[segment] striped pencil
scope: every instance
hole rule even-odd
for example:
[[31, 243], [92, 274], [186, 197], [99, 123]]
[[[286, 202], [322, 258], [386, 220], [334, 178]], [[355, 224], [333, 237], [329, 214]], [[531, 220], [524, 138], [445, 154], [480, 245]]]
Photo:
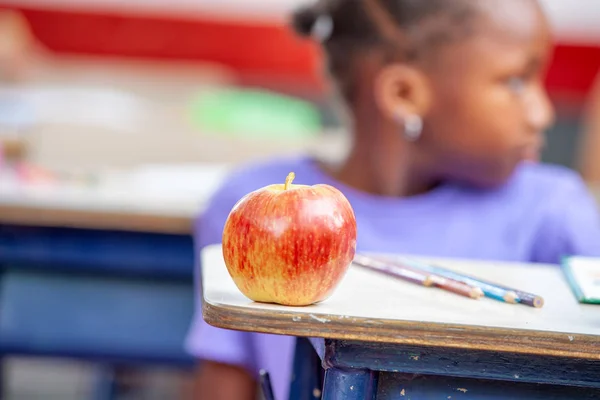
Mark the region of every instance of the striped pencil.
[[428, 287], [435, 287], [467, 297], [477, 299], [483, 296], [483, 292], [479, 288], [470, 286], [470, 285], [447, 278], [402, 265], [394, 264], [359, 254], [356, 254], [353, 262], [357, 265], [408, 281], [414, 283]]
[[[516, 296], [515, 302], [536, 308], [541, 308], [544, 304], [544, 300], [541, 296], [519, 290], [494, 283], [470, 276], [466, 275], [461, 275], [466, 279], [475, 284], [481, 287], [483, 285], [495, 286], [510, 293], [514, 293]], [[447, 270], [440, 267], [435, 268], [441, 270], [452, 272]]]
[[433, 282], [427, 273], [409, 268], [391, 266], [389, 263], [371, 258], [360, 254], [355, 254], [353, 263], [362, 267], [376, 271], [417, 284], [429, 287], [433, 286]]

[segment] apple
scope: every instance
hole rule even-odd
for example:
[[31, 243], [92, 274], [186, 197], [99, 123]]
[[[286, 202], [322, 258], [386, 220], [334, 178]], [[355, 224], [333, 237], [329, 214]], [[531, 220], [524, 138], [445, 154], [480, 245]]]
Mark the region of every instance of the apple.
[[321, 184], [311, 186], [293, 184], [294, 173], [290, 173], [283, 184], [275, 184], [263, 187], [244, 196], [235, 205], [228, 216], [224, 228], [222, 240], [223, 257], [229, 273], [237, 287], [245, 296], [254, 301], [293, 306], [304, 306], [322, 301], [331, 295], [345, 274], [356, 252], [357, 229], [354, 212], [347, 198], [337, 189], [329, 185]]

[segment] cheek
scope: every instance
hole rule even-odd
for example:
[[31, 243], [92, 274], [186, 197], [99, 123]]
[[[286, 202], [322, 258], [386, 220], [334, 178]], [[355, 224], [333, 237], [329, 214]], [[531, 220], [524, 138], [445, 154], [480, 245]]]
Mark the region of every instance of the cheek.
[[520, 161], [520, 156], [517, 149], [522, 140], [523, 128], [518, 116], [519, 108], [513, 99], [509, 101], [501, 95], [492, 93], [488, 96], [473, 96], [473, 101], [448, 101], [426, 120], [428, 125], [420, 148], [434, 164], [433, 168], [446, 177], [482, 187], [501, 184], [509, 178]]
[[469, 154], [475, 157], [504, 153], [518, 144], [523, 131], [521, 109], [517, 99], [506, 90], [491, 87], [487, 90], [479, 90], [463, 93], [438, 103], [432, 113], [428, 130], [431, 135], [431, 141], [439, 144], [441, 148], [465, 154]]

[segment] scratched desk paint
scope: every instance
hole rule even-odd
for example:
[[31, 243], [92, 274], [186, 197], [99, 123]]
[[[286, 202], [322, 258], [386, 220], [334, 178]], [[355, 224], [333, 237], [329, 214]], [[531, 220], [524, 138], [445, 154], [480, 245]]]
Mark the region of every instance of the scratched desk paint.
[[487, 299], [471, 300], [435, 289], [429, 289], [398, 281], [353, 266], [331, 298], [317, 305], [300, 308], [255, 303], [245, 298], [237, 289], [228, 275], [219, 245], [203, 250], [204, 316], [207, 322], [218, 327], [310, 338], [326, 369], [323, 398], [327, 400], [348, 399], [585, 399], [600, 398], [600, 307], [580, 304], [575, 300], [558, 267], [550, 265], [532, 265], [454, 260], [441, 260], [446, 266], [545, 296], [546, 304], [540, 309], [506, 304]]

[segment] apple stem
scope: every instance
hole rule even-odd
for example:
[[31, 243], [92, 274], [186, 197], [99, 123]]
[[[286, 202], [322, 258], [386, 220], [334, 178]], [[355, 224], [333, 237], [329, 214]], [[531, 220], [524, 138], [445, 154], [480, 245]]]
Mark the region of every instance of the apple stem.
[[284, 190], [288, 190], [290, 186], [295, 178], [295, 176], [294, 172], [290, 172], [287, 176], [285, 180]]

